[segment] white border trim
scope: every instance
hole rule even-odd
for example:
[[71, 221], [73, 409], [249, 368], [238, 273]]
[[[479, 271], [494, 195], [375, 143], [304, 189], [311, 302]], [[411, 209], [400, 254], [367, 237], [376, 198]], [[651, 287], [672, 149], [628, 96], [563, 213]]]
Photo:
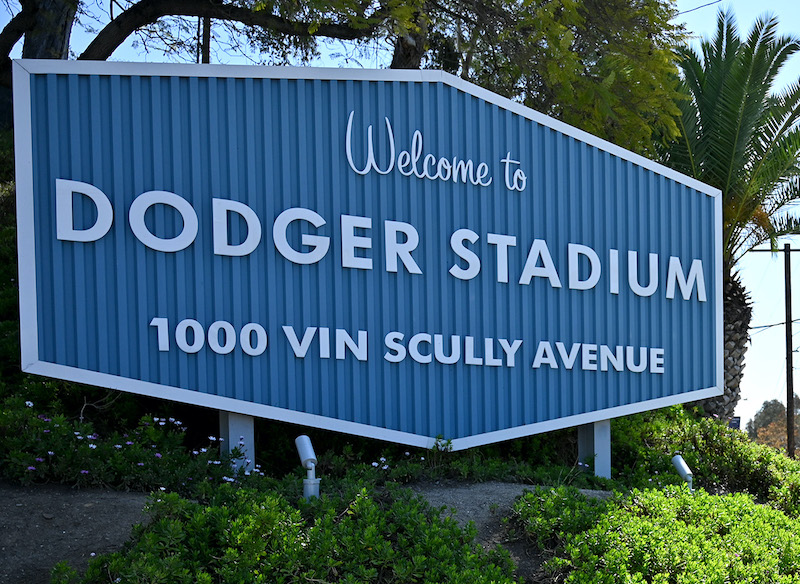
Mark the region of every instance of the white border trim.
[[724, 394], [725, 381], [724, 364], [724, 302], [723, 279], [723, 261], [722, 224], [723, 220], [722, 211], [722, 194], [716, 196], [714, 201], [715, 229], [715, 285], [717, 293], [715, 299], [717, 304], [716, 321], [716, 384], [720, 395]]
[[22, 371], [237, 413], [278, 420], [430, 449], [437, 442], [434, 438], [224, 397], [40, 361], [38, 351], [38, 322], [35, 261], [32, 130], [32, 115], [30, 99], [30, 75], [35, 74], [126, 75], [151, 76], [345, 80], [419, 82], [445, 84], [668, 178], [714, 198], [715, 234], [716, 332], [716, 386], [647, 401], [452, 440], [453, 449], [458, 450], [628, 415], [723, 394], [724, 375], [722, 263], [722, 202], [721, 191], [580, 130], [444, 72], [430, 71], [263, 67], [232, 65], [201, 65], [42, 60], [14, 60], [13, 65], [13, 81], [20, 307]]
[[651, 160], [506, 98], [443, 71], [427, 70], [355, 69], [301, 67], [267, 67], [244, 65], [211, 65], [160, 63], [145, 63], [24, 59], [16, 61], [31, 74], [46, 74], [50, 73], [92, 75], [198, 77], [333, 80], [382, 81], [442, 83], [449, 86], [559, 132], [713, 197], [719, 197], [721, 191]]
[[38, 347], [38, 326], [37, 287], [35, 261], [34, 205], [33, 184], [32, 118], [30, 88], [30, 75], [21, 62], [13, 61], [14, 140], [15, 158], [17, 220], [18, 270], [20, 321], [21, 363], [23, 371], [39, 360]]
[[[25, 372], [158, 398], [235, 413], [280, 421], [429, 449], [437, 443], [436, 438], [302, 412], [138, 380], [39, 361], [28, 365]], [[460, 450], [605, 420], [720, 395], [718, 388], [708, 388], [642, 402], [500, 430], [452, 440], [451, 445], [453, 450]]]

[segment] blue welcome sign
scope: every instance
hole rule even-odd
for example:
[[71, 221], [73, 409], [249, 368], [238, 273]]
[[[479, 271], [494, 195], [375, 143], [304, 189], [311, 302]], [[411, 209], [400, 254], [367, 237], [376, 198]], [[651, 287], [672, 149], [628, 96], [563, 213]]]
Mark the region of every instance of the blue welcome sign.
[[23, 369], [30, 372], [189, 403], [427, 447], [440, 436], [463, 448], [719, 395], [722, 391], [721, 198], [716, 190], [445, 73], [36, 61], [14, 63], [15, 119]]

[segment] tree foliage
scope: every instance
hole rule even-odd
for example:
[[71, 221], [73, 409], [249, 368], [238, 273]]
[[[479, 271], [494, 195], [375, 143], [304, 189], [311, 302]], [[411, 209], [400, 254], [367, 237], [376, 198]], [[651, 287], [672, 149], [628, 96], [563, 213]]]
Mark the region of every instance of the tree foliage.
[[[786, 409], [785, 405], [778, 400], [768, 400], [763, 403], [761, 407], [751, 420], [747, 422], [746, 429], [748, 434], [751, 439], [757, 439], [760, 430], [770, 425], [774, 422], [784, 423], [784, 435], [785, 431]], [[795, 404], [800, 403], [795, 395]]]
[[681, 138], [663, 149], [662, 154], [665, 164], [720, 189], [723, 197], [723, 259], [728, 276], [741, 256], [756, 245], [767, 242], [775, 249], [777, 237], [800, 232], [800, 224], [796, 215], [787, 212], [789, 205], [800, 198], [800, 128], [796, 125], [800, 115], [800, 79], [781, 90], [774, 89], [775, 79], [788, 59], [800, 49], [800, 38], [777, 35], [778, 20], [774, 17], [758, 19], [746, 39], [740, 38], [733, 13], [720, 12], [715, 37], [701, 42], [700, 53], [689, 47], [680, 48], [681, 89], [685, 97], [679, 104], [681, 111]]
[[[677, 136], [675, 45], [681, 40], [680, 30], [668, 22], [674, 13], [671, 0], [484, 0], [374, 0], [297, 1], [281, 0], [111, 0], [105, 22], [79, 59], [107, 60], [126, 39], [136, 34], [141, 49], [162, 51], [174, 59], [199, 60], [200, 21], [213, 22], [212, 34], [221, 52], [243, 50], [255, 63], [282, 64], [306, 64], [321, 52], [321, 43], [336, 41], [347, 43], [346, 57], [386, 50], [378, 62], [397, 68], [440, 68], [595, 134], [640, 151], [649, 150], [653, 128], [666, 137]], [[41, 17], [48, 6], [77, 8], [79, 23], [89, 18], [73, 0], [21, 0], [20, 9], [0, 34], [0, 59], [4, 59], [7, 80], [9, 51], [23, 35], [28, 40], [47, 31], [51, 48], [68, 41], [74, 12], [65, 14], [69, 24], [48, 30]], [[65, 58], [66, 52], [51, 56]]]
[[674, 13], [671, 2], [660, 0], [577, 0], [528, 2], [522, 3], [505, 0], [473, 2], [443, 0], [430, 25], [430, 65], [446, 70], [594, 134], [639, 151], [649, 151], [653, 129], [670, 138], [678, 137], [675, 117], [680, 113], [675, 104], [678, 96], [674, 49], [682, 39], [681, 31], [669, 22]]

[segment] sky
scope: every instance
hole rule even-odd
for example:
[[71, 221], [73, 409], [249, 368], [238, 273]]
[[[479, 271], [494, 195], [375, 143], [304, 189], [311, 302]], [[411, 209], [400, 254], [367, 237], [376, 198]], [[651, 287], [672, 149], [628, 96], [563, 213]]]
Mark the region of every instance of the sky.
[[[745, 287], [751, 294], [753, 305], [751, 344], [746, 356], [746, 366], [742, 386], [742, 398], [735, 413], [742, 418], [742, 427], [758, 410], [764, 401], [775, 399], [786, 402], [786, 371], [785, 338], [784, 267], [783, 254], [754, 253], [744, 256], [739, 265], [739, 271]], [[740, 35], [745, 36], [759, 16], [771, 14], [778, 16], [780, 33], [800, 36], [800, 11], [797, 7], [797, 0], [724, 0], [716, 2], [709, 0], [677, 0], [678, 15], [676, 21], [683, 22], [696, 44], [701, 37], [709, 37], [715, 33], [717, 12], [721, 9], [731, 9], [738, 20]], [[792, 257], [793, 309], [794, 319], [800, 317], [800, 252]], [[164, 59], [156, 54], [144, 55], [131, 47], [129, 42], [112, 55], [113, 60], [156, 61]], [[776, 85], [782, 86], [800, 78], [800, 53], [787, 63]], [[372, 58], [347, 64], [354, 66], [381, 66], [388, 52], [377, 47]], [[74, 52], [80, 53], [91, 38], [76, 28], [72, 43]], [[248, 63], [244, 58], [215, 54], [215, 60], [231, 63]], [[800, 393], [800, 356], [797, 357], [794, 372], [796, 393]], [[800, 348], [800, 321], [795, 324], [793, 348]], [[800, 237], [786, 239], [793, 247], [800, 250]], [[5, 26], [10, 16], [4, 10], [0, 17], [0, 27]], [[103, 10], [90, 0], [89, 7], [99, 14]], [[21, 49], [18, 44], [12, 56], [19, 57]], [[330, 64], [323, 59], [313, 64], [318, 65]]]

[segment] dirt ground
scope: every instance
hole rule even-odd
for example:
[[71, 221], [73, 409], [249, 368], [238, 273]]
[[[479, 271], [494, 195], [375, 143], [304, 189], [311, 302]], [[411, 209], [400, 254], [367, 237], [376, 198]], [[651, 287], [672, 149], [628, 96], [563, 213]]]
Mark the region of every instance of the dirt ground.
[[[75, 489], [59, 485], [15, 486], [0, 482], [0, 584], [48, 584], [51, 569], [58, 561], [65, 561], [82, 572], [92, 556], [119, 550], [130, 535], [132, 526], [146, 519], [143, 508], [149, 496], [142, 494], [90, 489]], [[517, 574], [519, 581], [528, 583], [549, 582], [540, 570], [542, 559], [525, 540], [501, 520], [509, 515], [514, 501], [528, 486], [518, 484], [494, 482], [475, 484], [465, 484], [453, 482], [414, 484], [413, 489], [425, 497], [435, 508], [445, 507], [445, 514], [451, 514], [462, 526], [472, 520], [478, 532], [477, 541], [486, 548], [500, 544], [508, 550], [518, 567]]]
[[147, 498], [146, 494], [89, 489], [75, 489], [59, 485], [39, 485], [28, 487], [15, 486], [0, 482], [0, 584], [42, 584], [50, 582], [50, 571], [57, 562], [65, 560], [74, 568], [84, 571], [91, 556], [118, 550], [130, 535], [131, 527], [145, 519], [143, 508]]

